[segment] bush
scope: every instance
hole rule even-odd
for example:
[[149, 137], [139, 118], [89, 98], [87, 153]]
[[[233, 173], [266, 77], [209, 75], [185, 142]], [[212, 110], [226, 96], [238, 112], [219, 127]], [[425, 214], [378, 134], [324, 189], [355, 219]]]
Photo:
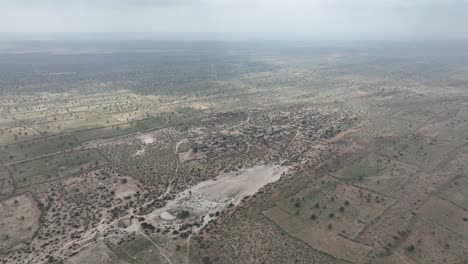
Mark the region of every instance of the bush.
[[183, 211], [179, 213], [178, 218], [183, 219], [184, 219], [190, 216], [190, 215], [189, 211], [185, 210], [183, 210]]

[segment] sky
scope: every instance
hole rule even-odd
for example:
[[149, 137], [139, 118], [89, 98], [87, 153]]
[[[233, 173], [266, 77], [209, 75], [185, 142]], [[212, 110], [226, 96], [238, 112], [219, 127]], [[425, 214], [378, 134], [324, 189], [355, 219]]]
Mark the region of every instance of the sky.
[[468, 0], [103, 0], [0, 0], [0, 36], [31, 35], [95, 35], [142, 36], [159, 39], [172, 38], [214, 40], [282, 39], [311, 40], [323, 39], [404, 41], [409, 40], [432, 40], [447, 41], [468, 39]]

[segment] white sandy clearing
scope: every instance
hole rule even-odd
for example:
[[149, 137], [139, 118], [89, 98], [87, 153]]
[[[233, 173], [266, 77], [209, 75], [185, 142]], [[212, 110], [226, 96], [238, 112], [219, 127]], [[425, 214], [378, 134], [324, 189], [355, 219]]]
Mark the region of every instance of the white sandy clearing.
[[227, 208], [231, 203], [235, 205], [239, 204], [244, 197], [255, 194], [261, 188], [269, 183], [279, 180], [282, 174], [288, 171], [289, 167], [274, 165], [258, 165], [251, 168], [241, 170], [237, 172], [223, 173], [215, 179], [204, 181], [179, 194], [175, 199], [171, 201], [164, 207], [150, 213], [146, 218], [151, 219], [157, 224], [172, 220], [166, 217], [176, 215], [183, 210], [189, 211], [191, 217], [205, 216], [205, 219], [210, 214]]
[[148, 134], [142, 134], [138, 136], [138, 140], [139, 138], [143, 143], [148, 144], [149, 144], [153, 143], [155, 139], [154, 138], [152, 135]]
[[164, 220], [172, 220], [176, 219], [176, 217], [165, 211], [166, 212], [162, 212], [160, 215], [160, 218]]
[[141, 155], [145, 152], [145, 148], [138, 150], [133, 154], [133, 156], [137, 156]]
[[115, 198], [119, 198], [123, 199], [124, 197], [131, 196], [140, 191], [139, 187], [137, 185], [134, 181], [133, 179], [127, 178], [127, 183], [123, 184], [119, 182], [115, 191]]
[[198, 110], [204, 110], [209, 109], [209, 106], [205, 105], [207, 104], [197, 103], [193, 103], [192, 102], [191, 107]]

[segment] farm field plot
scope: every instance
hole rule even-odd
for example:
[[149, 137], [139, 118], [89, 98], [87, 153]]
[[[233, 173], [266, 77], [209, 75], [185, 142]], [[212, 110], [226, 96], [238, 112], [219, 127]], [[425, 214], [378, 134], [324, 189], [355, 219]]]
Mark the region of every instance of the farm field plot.
[[436, 138], [437, 140], [454, 143], [466, 140], [468, 138], [466, 137], [468, 130], [468, 107], [462, 106], [456, 113], [453, 117], [447, 117], [446, 119], [438, 120], [431, 122], [420, 128], [417, 132], [421, 135], [431, 138]]
[[468, 208], [468, 202], [466, 198], [468, 194], [468, 179], [465, 177], [460, 177], [459, 179], [455, 179], [446, 190], [440, 193], [439, 197], [452, 203], [462, 208]]
[[3, 168], [0, 172], [0, 197], [6, 197], [10, 195], [14, 190], [14, 188], [13, 181], [11, 177], [12, 176], [12, 172], [7, 169]]
[[451, 201], [442, 199], [437, 197], [431, 197], [420, 209], [421, 217], [450, 230], [455, 234], [465, 239], [468, 237], [468, 214], [466, 210], [452, 203]]
[[91, 264], [128, 264], [128, 262], [122, 261], [119, 257], [103, 244], [98, 244], [96, 247], [88, 248], [82, 251], [76, 255], [64, 261], [64, 264], [86, 263]]
[[120, 124], [120, 122], [110, 117], [98, 115], [90, 116], [79, 119], [56, 122], [47, 123], [35, 125], [34, 128], [38, 131], [43, 134], [56, 134], [65, 132], [71, 132], [79, 130], [83, 130], [113, 125]]
[[9, 163], [17, 161], [36, 157], [42, 155], [46, 155], [57, 152], [72, 148], [78, 146], [78, 143], [74, 136], [68, 135], [60, 135], [52, 137], [44, 138], [40, 138], [26, 142], [8, 146], [9, 147], [0, 147], [0, 164], [5, 163]]
[[91, 149], [91, 150], [80, 151], [61, 154], [29, 161], [18, 163], [20, 164], [9, 165], [8, 168], [12, 173], [12, 177], [16, 188], [20, 188], [33, 185], [51, 180], [55, 180], [59, 178], [66, 177], [75, 173], [79, 173], [86, 170], [102, 165], [106, 162], [105, 158], [100, 155], [97, 151]]
[[1, 202], [0, 207], [0, 251], [1, 252], [13, 246], [16, 246], [31, 239], [35, 232], [39, 227], [40, 210], [37, 208], [37, 204], [31, 196], [26, 194], [26, 195], [17, 196]]
[[104, 138], [109, 138], [130, 133], [134, 133], [146, 129], [145, 126], [138, 122], [133, 122], [135, 123], [118, 124], [101, 128], [89, 129], [89, 130], [74, 132], [72, 136], [75, 136], [78, 141], [83, 143], [94, 140]]
[[447, 229], [430, 221], [424, 219], [418, 218], [412, 226], [407, 238], [401, 243], [392, 255], [398, 255], [410, 262], [423, 263], [463, 263], [466, 252], [466, 241], [458, 235]]
[[337, 172], [337, 177], [347, 182], [390, 196], [403, 185], [406, 183], [409, 177], [413, 177], [420, 169], [416, 166], [407, 163], [392, 159], [372, 153], [348, 167], [342, 169]]
[[429, 108], [429, 109], [414, 108], [416, 109], [410, 109], [404, 110], [395, 114], [394, 116], [410, 121], [415, 122], [422, 122], [420, 123], [427, 121], [436, 114], [438, 114]]
[[446, 143], [437, 144], [425, 141], [422, 139], [417, 139], [410, 142], [407, 140], [393, 140], [396, 142], [377, 151], [378, 154], [383, 156], [401, 161], [404, 161], [415, 166], [419, 166], [422, 170], [427, 171], [435, 170], [444, 165], [446, 158], [451, 152], [455, 150], [455, 145]]
[[34, 139], [41, 137], [41, 135], [36, 131], [31, 128], [22, 126], [20, 127], [14, 127], [10, 128], [0, 131], [0, 146], [4, 146], [16, 143], [19, 143]]
[[318, 186], [308, 187], [286, 200], [279, 201], [276, 206], [263, 213], [287, 232], [303, 240], [314, 248], [353, 262], [362, 262], [372, 247], [354, 242], [353, 239], [367, 223], [378, 217], [393, 200], [388, 197], [380, 196], [330, 178], [324, 178]]

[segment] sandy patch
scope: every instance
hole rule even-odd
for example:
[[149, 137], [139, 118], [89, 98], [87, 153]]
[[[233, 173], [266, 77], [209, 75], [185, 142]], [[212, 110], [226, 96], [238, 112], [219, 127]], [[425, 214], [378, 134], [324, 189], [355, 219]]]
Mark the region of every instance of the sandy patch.
[[206, 158], [206, 153], [201, 152], [199, 151], [196, 153], [191, 150], [187, 151], [178, 153], [179, 162], [182, 163], [187, 161]]
[[155, 137], [154, 139], [153, 135], [147, 134], [142, 134], [138, 136], [138, 140], [139, 139], [145, 144], [150, 144], [154, 142], [155, 141]]
[[160, 218], [164, 220], [172, 220], [176, 219], [176, 217], [167, 212], [163, 212], [160, 214]]
[[186, 210], [190, 212], [191, 217], [195, 217], [204, 216], [208, 218], [210, 214], [220, 211], [228, 207], [231, 203], [235, 205], [239, 204], [244, 197], [255, 194], [261, 188], [269, 183], [279, 180], [282, 174], [287, 172], [290, 167], [260, 165], [250, 168], [241, 170], [237, 172], [224, 173], [214, 179], [205, 181], [198, 184], [178, 195], [174, 200], [169, 202], [166, 206], [155, 211], [148, 215], [146, 219], [152, 219], [157, 224], [163, 224], [168, 215], [178, 215], [179, 212]]
[[143, 149], [139, 150], [136, 151], [133, 155], [133, 156], [137, 156], [142, 155], [145, 151], [144, 147]]
[[330, 143], [334, 143], [341, 140], [342, 139], [348, 134], [353, 133], [359, 131], [356, 129], [349, 129], [345, 131], [343, 131], [341, 132], [336, 135], [332, 138], [327, 141]]
[[125, 197], [131, 196], [138, 192], [139, 190], [139, 188], [132, 178], [124, 178], [128, 181], [125, 183], [119, 182], [117, 187], [115, 191], [115, 197], [123, 199]]
[[200, 110], [204, 110], [209, 109], [209, 106], [206, 105], [201, 103], [192, 103], [191, 106], [195, 109]]
[[178, 154], [179, 162], [182, 163], [185, 161], [190, 159], [189, 157], [192, 151], [190, 149], [189, 151], [177, 153]]
[[238, 130], [237, 129], [233, 130], [224, 129], [218, 132], [221, 134], [226, 135], [242, 135], [242, 133]]

